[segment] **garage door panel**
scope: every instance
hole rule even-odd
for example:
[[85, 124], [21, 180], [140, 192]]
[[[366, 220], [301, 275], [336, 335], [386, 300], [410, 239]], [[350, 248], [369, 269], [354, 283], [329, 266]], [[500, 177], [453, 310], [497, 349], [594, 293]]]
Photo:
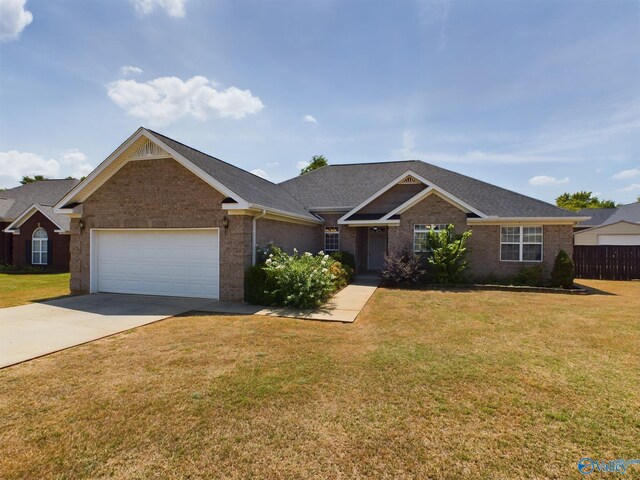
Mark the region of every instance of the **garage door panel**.
[[219, 280], [218, 232], [214, 230], [143, 230], [123, 231], [96, 231], [95, 260], [97, 291], [104, 292], [218, 298]]

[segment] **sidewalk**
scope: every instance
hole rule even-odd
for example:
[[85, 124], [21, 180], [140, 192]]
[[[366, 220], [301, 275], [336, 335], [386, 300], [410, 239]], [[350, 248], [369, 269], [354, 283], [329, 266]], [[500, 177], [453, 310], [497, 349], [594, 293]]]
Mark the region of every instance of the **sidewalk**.
[[258, 306], [240, 303], [224, 302], [214, 302], [198, 308], [197, 311], [236, 315], [257, 315], [327, 321], [347, 323], [353, 323], [356, 319], [360, 312], [377, 288], [379, 281], [378, 277], [368, 276], [357, 276], [352, 283], [339, 292], [325, 305], [317, 310], [303, 310], [288, 308]]

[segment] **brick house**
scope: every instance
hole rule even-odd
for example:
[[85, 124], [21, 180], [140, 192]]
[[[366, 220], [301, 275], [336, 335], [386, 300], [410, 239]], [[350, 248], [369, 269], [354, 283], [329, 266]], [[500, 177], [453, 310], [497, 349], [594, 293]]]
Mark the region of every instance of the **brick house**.
[[272, 243], [290, 251], [342, 250], [354, 254], [359, 272], [380, 270], [386, 253], [407, 249], [419, 249], [426, 231], [453, 224], [458, 232], [471, 228], [469, 266], [472, 276], [515, 274], [522, 266], [543, 264], [549, 271], [560, 248], [571, 254], [573, 225], [585, 218], [546, 203], [419, 161], [412, 161], [328, 166], [281, 183], [275, 184], [150, 130], [140, 128], [54, 207], [54, 212], [70, 216], [72, 293], [107, 292], [204, 297], [225, 300], [241, 300], [244, 295], [244, 273], [256, 259], [256, 247]]
[[75, 179], [52, 179], [34, 182], [0, 192], [0, 263], [12, 265], [17, 267], [36, 266], [46, 270], [69, 271], [69, 251], [70, 239], [69, 234], [70, 220], [68, 216], [53, 211], [53, 205], [80, 182]]

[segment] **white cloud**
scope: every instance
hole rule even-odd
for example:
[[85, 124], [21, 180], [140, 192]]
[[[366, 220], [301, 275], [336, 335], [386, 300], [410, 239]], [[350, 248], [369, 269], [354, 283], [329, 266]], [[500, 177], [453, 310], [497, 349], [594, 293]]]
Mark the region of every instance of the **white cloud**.
[[542, 175], [540, 176], [535, 176], [529, 179], [528, 183], [533, 186], [550, 186], [564, 184], [568, 183], [570, 180], [568, 176], [562, 179], [558, 179], [551, 176]]
[[269, 167], [275, 167], [279, 165], [279, 162], [275, 161], [276, 162], [268, 162], [266, 165]]
[[305, 161], [300, 161], [296, 163], [296, 168], [301, 170], [307, 167], [310, 163], [311, 162]]
[[640, 183], [635, 183], [620, 189], [618, 189], [618, 191], [623, 192], [640, 191]]
[[242, 90], [233, 86], [223, 90], [216, 90], [207, 78], [200, 76], [195, 76], [185, 81], [175, 77], [160, 77], [145, 83], [138, 82], [134, 80], [118, 80], [107, 85], [109, 97], [131, 116], [143, 119], [156, 126], [163, 126], [188, 115], [204, 121], [210, 116], [214, 115], [218, 117], [239, 119], [247, 115], [254, 114], [265, 108], [260, 98], [253, 96], [250, 90]]
[[33, 14], [29, 11], [25, 10], [25, 6], [26, 0], [0, 0], [0, 42], [6, 42], [18, 39], [21, 33], [33, 20]]
[[141, 15], [148, 15], [152, 13], [157, 9], [164, 10], [169, 16], [181, 18], [185, 16], [185, 4], [187, 0], [132, 0], [134, 4], [136, 12]]
[[254, 169], [249, 172], [251, 173], [262, 178], [269, 180], [269, 176], [264, 170], [260, 169]]
[[23, 176], [42, 175], [49, 178], [63, 178], [69, 176], [73, 176], [78, 178], [89, 173], [93, 168], [87, 159], [85, 154], [76, 149], [65, 151], [58, 159], [46, 159], [39, 155], [32, 153], [13, 150], [5, 152], [0, 152], [0, 187], [12, 187], [17, 185]]
[[317, 123], [317, 122], [316, 118], [311, 115], [307, 114], [308, 115], [304, 115], [303, 120], [304, 122], [313, 123]]
[[123, 76], [131, 76], [140, 74], [144, 71], [140, 68], [135, 66], [122, 66], [120, 69], [120, 74]]
[[624, 170], [612, 176], [613, 179], [628, 179], [640, 176], [640, 168], [634, 168], [632, 169]]

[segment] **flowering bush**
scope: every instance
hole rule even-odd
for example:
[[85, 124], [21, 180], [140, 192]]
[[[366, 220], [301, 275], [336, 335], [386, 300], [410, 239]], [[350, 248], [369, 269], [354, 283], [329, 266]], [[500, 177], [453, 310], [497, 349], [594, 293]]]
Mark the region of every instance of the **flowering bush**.
[[325, 303], [334, 291], [346, 285], [349, 274], [338, 262], [321, 252], [315, 256], [310, 253], [299, 254], [295, 249], [293, 255], [289, 255], [276, 247], [272, 247], [266, 259], [262, 265], [250, 269], [247, 275], [247, 300], [253, 303], [262, 303], [275, 306], [288, 306], [302, 308], [315, 308]]

